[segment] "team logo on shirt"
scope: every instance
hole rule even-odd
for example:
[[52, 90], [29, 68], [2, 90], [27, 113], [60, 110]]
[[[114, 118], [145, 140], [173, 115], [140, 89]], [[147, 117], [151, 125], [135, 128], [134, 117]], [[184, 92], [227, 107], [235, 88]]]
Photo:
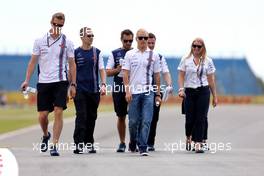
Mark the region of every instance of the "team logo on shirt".
[[82, 57], [82, 55], [83, 54], [79, 53], [78, 52], [77, 57]]
[[41, 54], [47, 54], [48, 53], [48, 49], [47, 48], [43, 48], [41, 49], [40, 50]]
[[120, 53], [119, 51], [117, 54], [117, 57], [121, 57], [122, 55], [121, 51]]

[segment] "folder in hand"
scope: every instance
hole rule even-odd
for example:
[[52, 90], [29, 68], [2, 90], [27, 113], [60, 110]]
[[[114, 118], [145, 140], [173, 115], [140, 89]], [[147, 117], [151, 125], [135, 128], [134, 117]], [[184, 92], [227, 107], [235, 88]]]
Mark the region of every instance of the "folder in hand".
[[165, 102], [166, 102], [169, 96], [169, 94], [172, 94], [173, 88], [174, 87], [168, 86], [167, 86], [164, 92], [164, 94], [162, 98], [162, 101]]

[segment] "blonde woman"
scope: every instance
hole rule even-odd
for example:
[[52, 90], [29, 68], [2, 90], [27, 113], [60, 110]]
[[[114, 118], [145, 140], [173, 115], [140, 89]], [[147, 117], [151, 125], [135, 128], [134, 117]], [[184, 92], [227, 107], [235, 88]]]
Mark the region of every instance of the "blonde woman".
[[217, 104], [217, 96], [215, 82], [215, 67], [212, 60], [206, 54], [206, 48], [204, 42], [201, 38], [196, 38], [192, 43], [190, 52], [188, 56], [182, 58], [178, 68], [179, 73], [178, 78], [178, 82], [179, 86], [178, 95], [184, 99], [184, 105], [186, 120], [185, 126], [186, 140], [186, 150], [191, 150], [191, 142], [193, 141], [195, 144], [195, 148], [196, 153], [204, 153], [204, 151], [201, 144], [207, 140], [207, 132], [208, 124], [207, 117], [210, 101], [210, 90], [213, 96], [212, 103], [214, 108]]

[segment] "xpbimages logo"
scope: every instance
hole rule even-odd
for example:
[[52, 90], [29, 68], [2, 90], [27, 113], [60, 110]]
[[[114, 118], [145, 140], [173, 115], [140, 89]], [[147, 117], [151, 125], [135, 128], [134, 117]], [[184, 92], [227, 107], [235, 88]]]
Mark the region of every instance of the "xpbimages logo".
[[[146, 95], [150, 95], [150, 92], [152, 92], [156, 93], [158, 89], [159, 88], [155, 85], [150, 84], [148, 85], [138, 85], [134, 86], [134, 85], [125, 86], [122, 84], [123, 85], [119, 85], [114, 82], [113, 85], [107, 84], [105, 86], [106, 91], [106, 95], [108, 95], [110, 93], [115, 92], [113, 93], [125, 92], [125, 90], [129, 90], [131, 92], [146, 92]], [[163, 94], [166, 89], [167, 86], [165, 85], [161, 85], [160, 88], [160, 90]], [[100, 84], [99, 88], [101, 92], [102, 89], [102, 86]], [[172, 89], [171, 90], [172, 92]]]
[[[72, 143], [67, 143], [59, 142], [61, 143], [57, 143], [56, 146], [59, 151], [72, 151], [77, 150], [75, 149], [81, 150], [82, 153], [86, 153], [92, 150], [100, 150], [100, 148], [99, 143], [89, 143], [83, 144], [85, 143], [79, 143], [77, 146], [76, 144], [71, 142]], [[33, 151], [38, 151], [36, 152], [42, 153], [41, 148], [41, 143], [32, 143], [33, 147]], [[43, 147], [46, 148], [48, 150], [50, 150], [52, 146], [54, 146], [55, 145], [51, 142], [48, 142], [48, 145]]]
[[18, 165], [15, 157], [9, 149], [5, 148], [0, 148], [0, 176], [18, 176]]
[[[211, 142], [209, 143], [203, 143], [200, 145], [199, 146], [201, 150], [208, 151], [211, 153], [214, 153], [224, 151], [231, 151], [232, 149], [232, 145], [229, 141], [229, 143], [217, 142]], [[174, 142], [164, 143], [164, 151], [167, 151], [173, 153], [179, 151], [186, 151], [186, 142], [181, 140], [180, 141]], [[193, 151], [197, 148], [196, 144], [192, 142], [191, 146], [190, 146]]]

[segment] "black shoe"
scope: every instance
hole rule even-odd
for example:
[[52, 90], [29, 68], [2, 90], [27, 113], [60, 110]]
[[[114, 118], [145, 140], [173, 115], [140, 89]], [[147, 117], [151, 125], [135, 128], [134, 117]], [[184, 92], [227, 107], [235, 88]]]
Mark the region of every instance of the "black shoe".
[[148, 147], [148, 151], [155, 151], [154, 145], [149, 145]]
[[200, 149], [199, 150], [195, 150], [195, 153], [204, 153], [204, 150]]
[[129, 151], [133, 152], [137, 152], [138, 151], [136, 145], [136, 143], [134, 142], [130, 142], [129, 145]]
[[60, 156], [60, 154], [58, 152], [57, 147], [53, 145], [52, 147], [51, 145], [50, 151], [50, 155], [53, 156]]
[[96, 153], [96, 149], [95, 151], [94, 146], [93, 146], [89, 149], [89, 153]]
[[149, 156], [149, 153], [145, 150], [141, 151], [140, 150], [140, 155], [143, 156]]
[[195, 153], [204, 153], [205, 152], [202, 147], [202, 144], [200, 143], [195, 143], [194, 147], [195, 149]]
[[118, 152], [122, 153], [125, 152], [126, 146], [126, 144], [124, 143], [120, 143], [118, 148], [117, 151]]
[[40, 145], [41, 149], [41, 152], [46, 152], [48, 149], [48, 142], [51, 136], [50, 132], [48, 132], [48, 136], [43, 136], [42, 138], [41, 147]]
[[79, 149], [77, 147], [74, 151], [73, 149], [73, 153], [76, 154], [83, 154], [84, 153], [83, 149]]

